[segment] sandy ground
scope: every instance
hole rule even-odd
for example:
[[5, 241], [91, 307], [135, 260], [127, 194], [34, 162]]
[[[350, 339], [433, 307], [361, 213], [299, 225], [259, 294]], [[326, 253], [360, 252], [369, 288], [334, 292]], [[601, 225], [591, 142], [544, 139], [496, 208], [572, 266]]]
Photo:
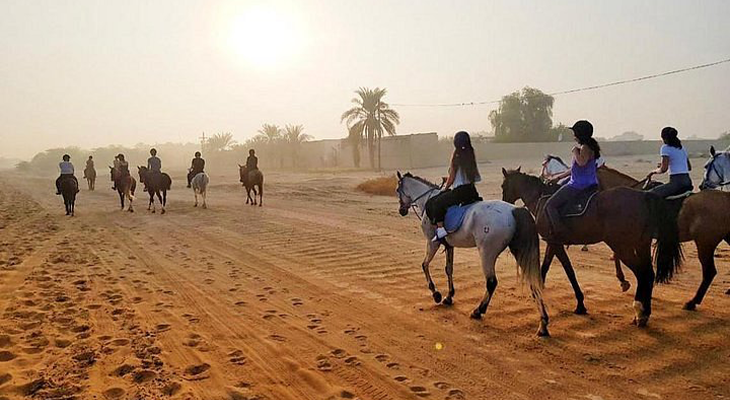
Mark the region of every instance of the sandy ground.
[[[586, 296], [587, 316], [573, 315], [574, 295], [559, 264], [549, 274], [545, 297], [551, 316], [551, 339], [536, 338], [538, 314], [517, 282], [513, 258], [505, 253], [498, 264], [499, 288], [483, 321], [470, 320], [468, 315], [484, 292], [484, 280], [474, 250], [457, 250], [455, 274], [457, 294], [452, 308], [433, 304], [420, 269], [424, 245], [415, 216], [399, 217], [395, 197], [376, 197], [354, 192], [353, 187], [373, 173], [268, 174], [263, 208], [246, 206], [234, 169], [230, 176], [212, 175], [208, 209], [193, 208], [193, 194], [184, 188], [182, 174], [175, 174], [167, 215], [148, 214], [140, 191], [134, 214], [119, 211], [117, 196], [101, 178], [94, 193], [83, 190], [78, 197], [76, 218], [64, 217], [61, 199], [52, 193], [52, 179], [4, 174], [0, 183], [0, 399], [416, 399], [717, 399], [730, 397], [730, 296], [723, 294], [730, 286], [729, 249], [724, 243], [718, 252], [718, 276], [697, 312], [682, 311], [681, 304], [692, 296], [701, 278], [694, 245], [685, 245], [688, 262], [675, 282], [655, 289], [654, 313], [647, 330], [631, 326], [633, 291], [621, 293], [607, 249], [599, 244], [586, 253], [569, 249]], [[499, 165], [482, 165], [485, 180], [479, 188], [485, 198], [499, 198]], [[652, 167], [633, 158], [611, 164], [638, 174]], [[432, 269], [439, 289], [445, 288], [444, 257], [439, 254]], [[440, 170], [415, 171], [435, 180]]]

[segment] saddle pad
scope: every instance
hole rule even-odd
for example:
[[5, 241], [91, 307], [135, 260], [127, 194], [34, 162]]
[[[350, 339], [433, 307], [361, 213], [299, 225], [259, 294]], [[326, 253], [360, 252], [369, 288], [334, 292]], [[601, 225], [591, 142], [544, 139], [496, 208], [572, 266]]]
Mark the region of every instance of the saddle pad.
[[448, 233], [452, 233], [458, 230], [461, 226], [463, 222], [466, 212], [477, 202], [466, 205], [462, 205], [452, 206], [448, 208], [446, 214], [444, 223], [444, 227]]
[[581, 193], [577, 196], [569, 203], [563, 207], [559, 210], [562, 217], [579, 217], [584, 215], [594, 197], [598, 194], [598, 190], [596, 189], [594, 190], [587, 190]]

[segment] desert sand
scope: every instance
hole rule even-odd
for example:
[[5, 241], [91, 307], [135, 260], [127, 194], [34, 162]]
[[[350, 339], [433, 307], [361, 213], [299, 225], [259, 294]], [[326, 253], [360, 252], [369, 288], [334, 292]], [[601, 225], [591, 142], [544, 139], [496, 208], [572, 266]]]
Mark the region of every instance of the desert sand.
[[[105, 174], [100, 174], [96, 192], [87, 192], [83, 183], [74, 218], [64, 217], [62, 199], [53, 195], [52, 178], [3, 173], [0, 179], [0, 399], [419, 399], [717, 399], [730, 397], [730, 295], [730, 249], [724, 243], [717, 252], [719, 274], [697, 312], [683, 311], [681, 305], [693, 295], [702, 275], [693, 244], [685, 244], [685, 270], [670, 284], [656, 287], [653, 315], [646, 330], [631, 325], [634, 278], [626, 271], [633, 289], [621, 293], [607, 247], [595, 244], [587, 253], [574, 246], [569, 252], [586, 296], [587, 316], [574, 315], [574, 294], [559, 264], [553, 264], [544, 293], [551, 317], [551, 338], [536, 338], [538, 314], [517, 280], [513, 257], [503, 253], [498, 266], [499, 287], [485, 317], [478, 322], [468, 317], [485, 289], [475, 249], [456, 250], [454, 306], [434, 305], [420, 267], [425, 245], [415, 216], [399, 217], [397, 198], [355, 192], [355, 185], [378, 174], [365, 172], [267, 173], [263, 208], [247, 206], [234, 165], [228, 175], [212, 174], [207, 210], [193, 207], [193, 193], [184, 187], [183, 171], [175, 172], [166, 216], [146, 212], [146, 195], [139, 190], [134, 214], [121, 211]], [[484, 198], [500, 198], [501, 165], [481, 164], [484, 179], [479, 188]], [[610, 161], [612, 166], [639, 175], [654, 164], [635, 157]], [[439, 253], [431, 268], [439, 288], [445, 288], [444, 255]], [[413, 172], [436, 181], [442, 170], [431, 169]], [[522, 166], [537, 172], [537, 161]]]

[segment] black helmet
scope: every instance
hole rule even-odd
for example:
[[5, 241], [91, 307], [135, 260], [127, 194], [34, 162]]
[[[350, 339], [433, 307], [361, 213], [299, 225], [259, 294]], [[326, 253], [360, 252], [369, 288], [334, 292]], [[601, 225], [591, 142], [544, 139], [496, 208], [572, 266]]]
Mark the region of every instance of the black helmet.
[[472, 148], [472, 146], [469, 134], [465, 131], [460, 131], [455, 134], [453, 143], [456, 149], [463, 150], [470, 148]]
[[593, 133], [593, 126], [589, 121], [585, 120], [579, 120], [570, 128], [574, 133], [575, 137], [581, 137], [588, 138], [592, 137]]
[[157, 154], [157, 150], [154, 148], [153, 148], [150, 150], [150, 154], [153, 155], [153, 156]]
[[196, 156], [194, 157], [199, 157], [201, 156], [201, 152], [197, 151], [196, 151], [194, 155]]
[[66, 154], [65, 153], [62, 157], [63, 160], [66, 161], [70, 160], [70, 155]]
[[250, 149], [249, 152], [250, 156], [251, 155], [255, 154], [255, 150], [254, 149]]

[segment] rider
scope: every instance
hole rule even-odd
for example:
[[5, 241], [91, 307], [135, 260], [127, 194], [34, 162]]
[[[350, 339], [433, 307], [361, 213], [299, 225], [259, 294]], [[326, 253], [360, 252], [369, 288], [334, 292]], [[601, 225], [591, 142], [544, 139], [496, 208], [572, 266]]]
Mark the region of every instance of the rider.
[[191, 186], [191, 181], [194, 176], [204, 171], [205, 160], [201, 158], [201, 153], [198, 151], [196, 151], [191, 163], [191, 167], [187, 176], [187, 187], [190, 188]]
[[575, 141], [579, 144], [572, 149], [573, 159], [570, 169], [553, 177], [554, 181], [570, 175], [570, 181], [564, 185], [554, 194], [550, 197], [545, 206], [545, 211], [552, 228], [552, 235], [558, 237], [565, 233], [565, 228], [559, 213], [559, 209], [580, 193], [598, 186], [596, 159], [600, 158], [600, 147], [593, 137], [593, 127], [591, 123], [585, 120], [579, 120], [569, 129], [573, 130]]
[[120, 153], [115, 157], [114, 162], [114, 167], [116, 174], [114, 181], [114, 185], [112, 189], [117, 190], [116, 183], [117, 185], [117, 181], [123, 177], [130, 175], [128, 162], [125, 159], [124, 155]]
[[683, 148], [676, 129], [672, 127], [664, 127], [661, 132], [661, 137], [664, 143], [660, 149], [661, 161], [656, 169], [650, 172], [645, 179], [650, 180], [653, 175], [665, 173], [668, 169], [670, 176], [670, 182], [659, 186], [649, 190], [663, 198], [684, 193], [693, 190], [693, 184], [689, 174], [691, 170], [691, 166], [686, 149]]
[[[432, 223], [437, 226], [436, 234], [432, 241], [439, 241], [446, 237], [448, 233], [444, 227], [444, 221], [447, 209], [451, 206], [469, 204], [481, 200], [474, 184], [482, 180], [478, 170], [474, 150], [468, 133], [464, 131], [456, 132], [453, 143], [455, 148], [450, 163], [449, 174], [442, 192], [429, 199], [426, 204], [426, 212]], [[449, 189], [453, 186], [453, 190]]]
[[250, 149], [249, 151], [249, 155], [246, 162], [246, 168], [248, 172], [255, 171], [253, 170], [258, 170], [258, 159], [255, 155], [255, 151], [254, 149]]
[[59, 163], [60, 175], [55, 182], [57, 190], [56, 195], [61, 195], [61, 183], [63, 179], [71, 178], [76, 182], [78, 188], [78, 181], [74, 174], [74, 166], [70, 161], [70, 157], [67, 153], [62, 156], [63, 161]]
[[[148, 158], [147, 163], [147, 167], [151, 175], [155, 176], [161, 174], [161, 160], [157, 156], [157, 151], [154, 147], [150, 151], [151, 157]], [[148, 191], [147, 190], [146, 184], [144, 191]]]

